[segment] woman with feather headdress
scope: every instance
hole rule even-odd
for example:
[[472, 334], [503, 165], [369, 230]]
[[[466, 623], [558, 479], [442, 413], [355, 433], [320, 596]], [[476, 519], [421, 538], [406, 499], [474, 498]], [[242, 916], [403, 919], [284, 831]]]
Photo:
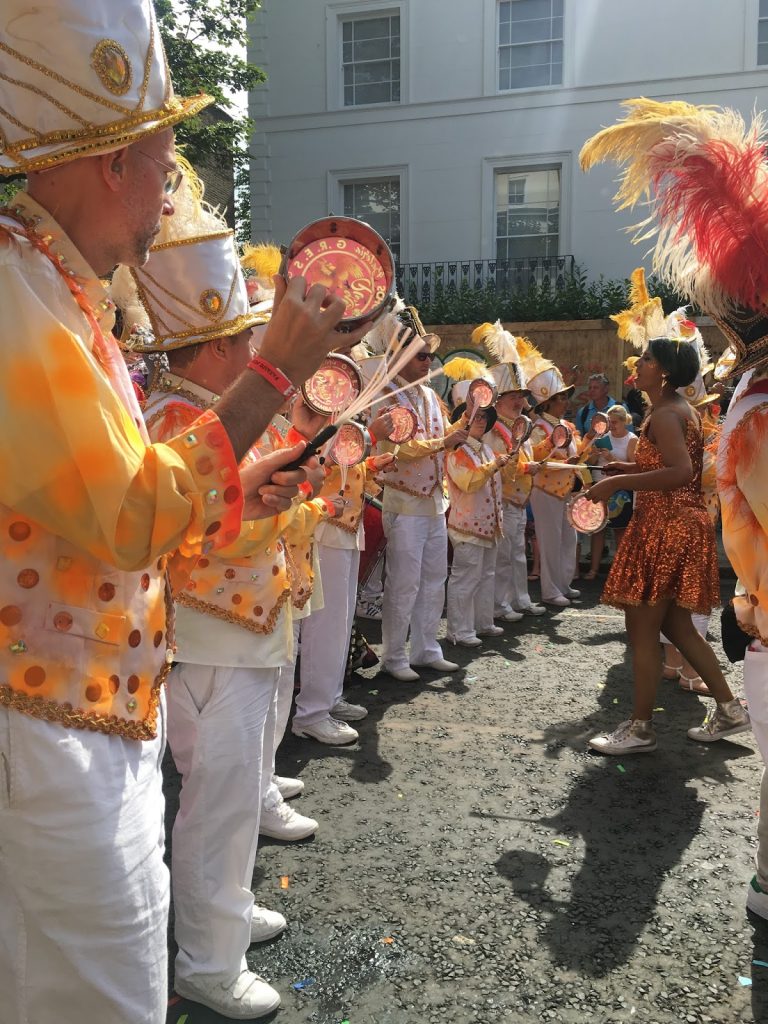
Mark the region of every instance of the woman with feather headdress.
[[[634, 464], [613, 464], [617, 475], [595, 484], [588, 493], [595, 499], [605, 499], [618, 487], [636, 491], [635, 512], [608, 578], [602, 599], [624, 608], [634, 661], [634, 704], [632, 717], [611, 733], [593, 738], [590, 745], [607, 754], [628, 754], [655, 750], [656, 742], [651, 719], [660, 670], [658, 630], [663, 629], [705, 682], [717, 702], [702, 726], [688, 730], [689, 738], [707, 743], [750, 729], [750, 717], [729, 689], [713, 651], [692, 625], [691, 611], [708, 612], [718, 601], [719, 576], [714, 534], [701, 493], [703, 443], [700, 418], [676, 389], [693, 383], [700, 365], [695, 346], [686, 337], [650, 337], [636, 365], [637, 384], [649, 397], [653, 409], [644, 425]], [[739, 114], [730, 111], [638, 99], [627, 102], [629, 116], [585, 142], [580, 159], [585, 169], [608, 157], [626, 165], [616, 201], [624, 208], [652, 195], [650, 214], [639, 228], [637, 238], [655, 236], [654, 269], [713, 316], [740, 318], [744, 327], [752, 330], [759, 317], [743, 317], [742, 305], [761, 306], [767, 293], [768, 183], [760, 119], [747, 131]]]

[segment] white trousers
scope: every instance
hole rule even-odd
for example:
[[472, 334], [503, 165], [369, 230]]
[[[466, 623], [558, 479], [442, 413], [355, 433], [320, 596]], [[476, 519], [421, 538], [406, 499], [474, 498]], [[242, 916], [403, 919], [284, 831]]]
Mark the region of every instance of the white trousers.
[[[442, 658], [443, 654], [436, 638], [444, 606], [447, 569], [447, 528], [444, 515], [412, 516], [395, 513], [383, 513], [383, 526], [387, 541], [386, 570], [382, 616], [383, 667], [397, 669], [407, 668], [409, 663], [426, 664]], [[410, 629], [410, 658], [405, 650]]]
[[283, 800], [277, 787], [271, 780], [275, 773], [275, 757], [286, 731], [293, 699], [296, 661], [297, 657], [299, 636], [302, 620], [293, 620], [293, 654], [291, 664], [279, 668], [275, 702], [275, 727], [272, 746], [271, 765], [269, 776], [262, 780], [264, 791], [263, 806], [269, 809], [273, 808]]
[[496, 546], [484, 547], [466, 542], [453, 545], [453, 559], [447, 587], [447, 632], [449, 637], [456, 640], [475, 639], [478, 630], [483, 630], [493, 626], [494, 592], [494, 581], [497, 551]]
[[278, 668], [227, 668], [181, 664], [173, 668], [168, 687], [168, 739], [175, 762], [182, 777], [180, 804], [173, 831], [171, 873], [175, 915], [175, 932], [179, 949], [176, 961], [176, 976], [213, 975], [225, 983], [239, 975], [249, 943], [253, 900], [251, 886], [258, 837], [263, 775], [270, 772], [272, 741], [265, 742], [265, 736], [274, 736], [275, 694]]
[[[752, 641], [746, 653], [743, 668], [744, 692], [748, 705], [753, 733], [757, 741], [764, 765], [768, 765], [768, 649], [758, 641]], [[757, 824], [758, 844], [756, 855], [757, 879], [761, 888], [768, 892], [768, 776], [764, 768], [761, 782], [760, 801], [760, 813]]]
[[574, 575], [575, 565], [577, 533], [567, 520], [565, 502], [535, 487], [531, 491], [531, 501], [540, 556], [541, 574], [541, 592], [543, 601], [549, 601], [557, 597], [565, 597]]
[[[692, 612], [691, 617], [694, 627], [701, 636], [706, 639], [709, 626], [710, 616]], [[665, 644], [669, 644], [672, 642], [667, 639], [663, 633], [660, 633], [660, 643]]]
[[525, 532], [527, 520], [526, 508], [509, 503], [503, 503], [503, 536], [498, 545], [495, 578], [495, 608], [500, 611], [511, 609], [524, 610], [532, 604], [528, 590], [526, 553], [525, 548]]
[[317, 548], [324, 595], [324, 607], [301, 621], [301, 687], [297, 698], [294, 724], [298, 727], [311, 725], [328, 717], [334, 705], [341, 699], [356, 601], [359, 551], [355, 549], [341, 549], [318, 544]]
[[167, 956], [168, 872], [163, 862], [164, 834], [161, 776], [165, 711], [161, 706], [158, 739], [141, 742], [84, 730], [68, 729], [0, 707], [0, 1022], [13, 1024], [164, 1024], [167, 1010]]

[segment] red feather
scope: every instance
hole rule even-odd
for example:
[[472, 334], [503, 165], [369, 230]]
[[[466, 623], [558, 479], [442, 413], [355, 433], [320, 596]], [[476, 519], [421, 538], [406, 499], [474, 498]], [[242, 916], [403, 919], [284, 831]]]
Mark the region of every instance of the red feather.
[[768, 297], [768, 183], [766, 179], [765, 149], [758, 140], [738, 145], [721, 140], [712, 140], [701, 145], [697, 152], [676, 166], [668, 166], [669, 149], [663, 155], [660, 148], [661, 165], [654, 181], [658, 197], [658, 212], [662, 225], [678, 225], [672, 240], [677, 244], [686, 236], [700, 265], [708, 269], [712, 277], [735, 302], [750, 308], [761, 308]]

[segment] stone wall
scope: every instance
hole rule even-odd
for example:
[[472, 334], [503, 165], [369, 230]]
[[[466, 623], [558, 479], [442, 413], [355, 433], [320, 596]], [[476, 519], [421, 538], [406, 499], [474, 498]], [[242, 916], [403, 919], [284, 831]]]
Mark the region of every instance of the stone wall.
[[[567, 383], [574, 382], [576, 387], [573, 403], [574, 407], [583, 404], [586, 399], [586, 381], [591, 373], [602, 372], [609, 377], [611, 394], [618, 398], [625, 391], [623, 382], [627, 375], [622, 361], [634, 353], [630, 346], [619, 341], [612, 320], [597, 320], [536, 322], [530, 323], [505, 323], [504, 327], [517, 336], [524, 335], [560, 368]], [[425, 329], [438, 335], [443, 340], [437, 355], [445, 362], [453, 355], [466, 351], [478, 351], [470, 340], [472, 331], [476, 325], [430, 325]], [[700, 318], [699, 325], [710, 354], [716, 359], [726, 346], [725, 338], [709, 318]]]

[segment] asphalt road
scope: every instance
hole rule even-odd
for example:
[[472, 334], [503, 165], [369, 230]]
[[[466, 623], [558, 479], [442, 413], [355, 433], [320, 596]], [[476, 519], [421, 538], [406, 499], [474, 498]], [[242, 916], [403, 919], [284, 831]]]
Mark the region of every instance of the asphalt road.
[[[445, 645], [446, 654], [462, 663], [462, 673], [405, 685], [368, 670], [348, 695], [370, 708], [358, 743], [344, 750], [290, 737], [281, 747], [278, 770], [305, 779], [306, 790], [296, 806], [322, 823], [315, 840], [290, 845], [264, 840], [253, 881], [258, 903], [285, 913], [290, 928], [278, 941], [250, 950], [248, 963], [280, 989], [284, 1003], [275, 1020], [300, 1024], [452, 1024], [530, 1021], [661, 1024], [768, 1021], [768, 923], [755, 933], [743, 910], [747, 883], [752, 874], [761, 762], [750, 734], [709, 746], [687, 741], [685, 730], [703, 719], [707, 701], [664, 681], [659, 687], [656, 754], [616, 760], [587, 753], [586, 738], [629, 717], [631, 681], [621, 613], [598, 605], [599, 584], [586, 584], [581, 602], [559, 614], [508, 625], [499, 641], [486, 641], [479, 655]], [[168, 1021], [200, 1024], [222, 1019], [191, 1004], [173, 1001]], [[174, 814], [178, 780], [168, 762], [169, 821]], [[362, 623], [376, 647], [378, 623]], [[739, 668], [730, 677], [740, 693]]]

